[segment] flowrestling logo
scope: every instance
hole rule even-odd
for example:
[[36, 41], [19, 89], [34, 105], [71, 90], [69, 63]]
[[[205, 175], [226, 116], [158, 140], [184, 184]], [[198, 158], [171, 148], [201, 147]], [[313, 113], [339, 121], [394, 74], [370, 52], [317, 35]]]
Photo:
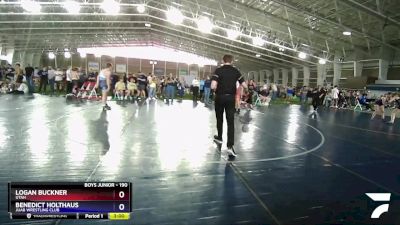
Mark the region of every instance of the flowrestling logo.
[[389, 203], [390, 201], [391, 193], [366, 193], [366, 195], [374, 201], [379, 202], [387, 202], [387, 204], [383, 204], [379, 206], [372, 212], [371, 217], [373, 219], [378, 219], [384, 213], [389, 211]]

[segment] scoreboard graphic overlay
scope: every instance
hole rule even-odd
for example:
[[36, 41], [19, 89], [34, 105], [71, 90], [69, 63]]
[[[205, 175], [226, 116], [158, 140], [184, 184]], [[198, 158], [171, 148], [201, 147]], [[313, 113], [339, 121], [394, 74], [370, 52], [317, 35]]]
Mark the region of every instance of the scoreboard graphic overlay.
[[132, 184], [128, 182], [82, 182], [78, 183], [64, 182], [10, 182], [8, 186], [9, 199], [8, 210], [11, 219], [98, 219], [125, 220], [129, 219], [132, 211], [131, 199], [132, 195]]

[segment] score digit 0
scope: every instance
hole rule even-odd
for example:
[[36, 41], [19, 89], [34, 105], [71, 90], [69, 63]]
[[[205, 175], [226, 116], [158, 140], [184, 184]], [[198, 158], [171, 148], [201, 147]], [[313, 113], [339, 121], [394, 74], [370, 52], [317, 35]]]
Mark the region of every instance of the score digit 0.
[[125, 193], [122, 191], [119, 192], [119, 196], [122, 200], [125, 196]]
[[122, 211], [125, 209], [125, 205], [123, 204], [119, 204], [119, 210]]

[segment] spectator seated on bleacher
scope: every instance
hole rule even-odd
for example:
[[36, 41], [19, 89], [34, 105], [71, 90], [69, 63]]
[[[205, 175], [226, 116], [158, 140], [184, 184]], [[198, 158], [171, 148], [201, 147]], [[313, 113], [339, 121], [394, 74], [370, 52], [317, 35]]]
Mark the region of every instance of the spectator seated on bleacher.
[[124, 78], [122, 77], [120, 77], [118, 82], [115, 85], [115, 98], [118, 100], [125, 100], [126, 94], [126, 84], [124, 82]]
[[97, 77], [98, 73], [97, 72], [95, 73], [91, 72], [91, 74], [90, 72], [87, 78], [87, 81], [92, 82], [96, 82]]
[[119, 76], [116, 74], [112, 74], [111, 77], [111, 85], [110, 89], [114, 95], [113, 96], [113, 100], [116, 96], [115, 87], [116, 84], [119, 80]]
[[0, 82], [0, 88], [1, 86], [0, 91], [2, 94], [6, 94], [9, 90], [9, 85], [5, 80], [4, 82]]
[[134, 77], [130, 77], [128, 78], [127, 89], [127, 95], [132, 101], [136, 96], [137, 98], [137, 85], [135, 80]]
[[294, 94], [294, 89], [293, 88], [289, 86], [288, 88], [287, 86], [287, 98], [293, 98]]
[[24, 83], [21, 82], [21, 80], [18, 80], [16, 83], [16, 89], [9, 92], [7, 93], [10, 94], [15, 94], [17, 95], [28, 94], [29, 90], [28, 86]]
[[371, 108], [368, 102], [367, 101], [367, 94], [362, 94], [358, 99], [359, 103], [363, 106], [365, 106], [367, 110], [371, 110]]

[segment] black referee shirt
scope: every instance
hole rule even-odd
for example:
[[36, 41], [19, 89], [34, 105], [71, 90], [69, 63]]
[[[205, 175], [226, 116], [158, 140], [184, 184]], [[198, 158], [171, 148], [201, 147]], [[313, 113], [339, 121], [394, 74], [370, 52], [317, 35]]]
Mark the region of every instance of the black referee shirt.
[[239, 70], [230, 65], [224, 65], [224, 66], [217, 68], [212, 78], [212, 80], [217, 81], [216, 95], [235, 95], [237, 87], [236, 88], [236, 83], [238, 80], [241, 85], [244, 81], [243, 77], [239, 71]]

